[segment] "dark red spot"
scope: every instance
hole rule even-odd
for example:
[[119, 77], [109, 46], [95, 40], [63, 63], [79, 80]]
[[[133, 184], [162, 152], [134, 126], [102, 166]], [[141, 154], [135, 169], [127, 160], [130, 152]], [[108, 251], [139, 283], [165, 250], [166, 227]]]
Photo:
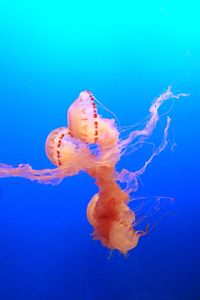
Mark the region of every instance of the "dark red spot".
[[70, 132], [68, 132], [68, 135], [72, 137], [73, 137], [72, 133]]

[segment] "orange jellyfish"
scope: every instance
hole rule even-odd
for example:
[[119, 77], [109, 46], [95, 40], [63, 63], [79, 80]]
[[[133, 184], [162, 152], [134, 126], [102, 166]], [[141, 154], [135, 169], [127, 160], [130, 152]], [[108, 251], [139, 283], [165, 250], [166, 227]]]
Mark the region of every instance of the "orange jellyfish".
[[[171, 98], [177, 99], [182, 96], [186, 96], [186, 94], [173, 94], [169, 86], [168, 89], [156, 99], [155, 99], [150, 108], [150, 115], [143, 129], [131, 131], [127, 138], [120, 138], [120, 133], [114, 119], [106, 119], [99, 115], [97, 107], [97, 101], [90, 91], [81, 92], [78, 98], [70, 106], [67, 113], [68, 127], [63, 127], [53, 130], [47, 137], [45, 150], [48, 158], [56, 167], [53, 169], [34, 170], [29, 164], [21, 164], [14, 168], [12, 165], [0, 164], [0, 177], [22, 177], [42, 183], [49, 184], [58, 184], [64, 177], [76, 175], [83, 170], [95, 179], [98, 191], [92, 198], [87, 207], [87, 217], [94, 230], [93, 235], [94, 239], [100, 240], [102, 244], [110, 249], [116, 249], [125, 254], [130, 250], [137, 246], [140, 237], [145, 235], [145, 231], [136, 229], [137, 219], [136, 213], [128, 206], [131, 198], [130, 194], [136, 192], [138, 187], [138, 176], [143, 174], [154, 157], [164, 150], [167, 144], [167, 135], [171, 119], [168, 117], [161, 142], [141, 168], [133, 172], [124, 169], [119, 172], [116, 169], [116, 164], [126, 150], [127, 146], [131, 146], [132, 152], [136, 151], [139, 147], [144, 146], [145, 140], [149, 138], [154, 130], [159, 119], [158, 111], [161, 105], [166, 101]], [[91, 145], [96, 145], [97, 152], [91, 150]], [[125, 189], [121, 188], [120, 183], [125, 183]]]

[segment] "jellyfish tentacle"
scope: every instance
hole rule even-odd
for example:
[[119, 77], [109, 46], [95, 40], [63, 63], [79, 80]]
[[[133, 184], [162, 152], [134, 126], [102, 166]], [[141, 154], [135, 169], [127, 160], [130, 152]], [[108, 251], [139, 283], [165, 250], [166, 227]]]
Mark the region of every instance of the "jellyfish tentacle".
[[167, 141], [168, 131], [170, 124], [171, 120], [168, 116], [167, 118], [167, 122], [166, 126], [164, 130], [163, 138], [160, 145], [155, 149], [149, 159], [144, 163], [143, 167], [142, 167], [138, 170], [134, 172], [135, 176], [137, 176], [142, 175], [145, 171], [148, 165], [150, 164], [154, 157], [159, 155], [166, 147], [168, 142]]
[[120, 173], [117, 173], [116, 178], [116, 180], [122, 183], [125, 183], [126, 185], [126, 189], [125, 187], [126, 192], [130, 194], [131, 193], [137, 191], [138, 187], [138, 182], [137, 177], [135, 173], [136, 172], [132, 172], [126, 169], [122, 169]]
[[120, 146], [121, 148], [125, 147], [138, 137], [142, 137], [144, 139], [149, 137], [152, 133], [156, 126], [159, 119], [158, 111], [160, 107], [166, 101], [171, 98], [178, 99], [181, 97], [186, 96], [188, 96], [188, 94], [182, 93], [176, 94], [178, 95], [173, 94], [171, 90], [171, 86], [169, 86], [165, 92], [155, 99], [149, 110], [151, 115], [145, 126], [142, 130], [136, 130], [131, 132], [127, 138], [121, 141]]

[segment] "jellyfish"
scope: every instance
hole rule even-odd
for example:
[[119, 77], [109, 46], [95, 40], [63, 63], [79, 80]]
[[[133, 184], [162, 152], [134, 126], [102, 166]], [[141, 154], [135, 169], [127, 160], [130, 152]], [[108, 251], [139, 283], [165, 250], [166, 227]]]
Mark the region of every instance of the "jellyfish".
[[[120, 130], [117, 125], [115, 119], [109, 119], [101, 116], [98, 111], [98, 101], [89, 90], [81, 92], [77, 99], [70, 106], [67, 113], [67, 127], [62, 127], [52, 130], [46, 140], [45, 149], [47, 157], [55, 167], [50, 169], [35, 170], [28, 164], [20, 164], [16, 167], [6, 164], [0, 163], [0, 177], [23, 177], [44, 184], [57, 184], [61, 182], [63, 178], [76, 175], [83, 171], [94, 179], [98, 190], [96, 194], [92, 197], [87, 206], [87, 218], [93, 229], [93, 238], [101, 241], [102, 245], [112, 250], [117, 250], [124, 254], [137, 246], [139, 239], [147, 233], [148, 227], [145, 230], [137, 229], [137, 213], [129, 207], [131, 196], [138, 190], [138, 176], [142, 175], [155, 156], [157, 156], [167, 147], [167, 137], [171, 119], [167, 117], [162, 139], [160, 145], [155, 148], [150, 156], [138, 170], [132, 171], [124, 169], [120, 171], [116, 170], [116, 165], [126, 151], [127, 147], [131, 147], [132, 154], [145, 144], [146, 140], [151, 136], [159, 120], [159, 109], [165, 101], [171, 98], [178, 99], [182, 96], [187, 96], [187, 94], [180, 93], [176, 95], [173, 94], [170, 86], [168, 89], [155, 99], [149, 109], [150, 114], [143, 128], [131, 131], [125, 138], [120, 136]], [[92, 145], [95, 145], [97, 151], [92, 151]]]

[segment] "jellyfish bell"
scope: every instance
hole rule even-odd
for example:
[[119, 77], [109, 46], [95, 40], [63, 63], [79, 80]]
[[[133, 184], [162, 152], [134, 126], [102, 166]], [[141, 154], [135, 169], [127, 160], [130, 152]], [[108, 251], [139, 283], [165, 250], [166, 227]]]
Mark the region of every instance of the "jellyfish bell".
[[135, 214], [126, 203], [121, 204], [118, 208], [119, 212], [119, 217], [120, 223], [122, 223], [127, 226], [130, 227], [131, 227], [133, 223], [134, 223], [136, 219]]
[[138, 241], [140, 236], [133, 228], [133, 223], [135, 220], [135, 215], [126, 204], [119, 204], [118, 209], [118, 218], [113, 220], [111, 219], [110, 225], [107, 227], [109, 228], [107, 237], [101, 236], [100, 231], [96, 232], [96, 229], [104, 225], [97, 222], [102, 222], [98, 219], [97, 221], [95, 218], [95, 208], [97, 203], [99, 199], [99, 195], [97, 192], [91, 199], [87, 207], [87, 217], [89, 222], [94, 228], [94, 236], [101, 240], [103, 245], [108, 247], [111, 249], [119, 250], [121, 253], [125, 254], [131, 249], [137, 246]]
[[95, 221], [94, 216], [94, 210], [97, 202], [99, 198], [99, 194], [97, 192], [91, 199], [87, 206], [86, 214], [87, 216], [88, 222], [92, 225], [94, 225]]
[[118, 141], [119, 136], [119, 132], [116, 127], [115, 120], [113, 119], [100, 118], [99, 120], [98, 127], [98, 141], [97, 139], [98, 144], [102, 147], [104, 146], [108, 146], [113, 147]]
[[94, 144], [97, 142], [98, 138], [98, 123], [99, 117], [96, 106], [94, 99], [95, 101], [95, 99], [91, 92], [87, 90], [88, 91], [81, 92], [78, 98], [72, 104], [69, 108], [68, 111], [68, 125], [69, 129], [75, 138], [81, 140], [82, 142]]
[[71, 105], [68, 110], [68, 127], [74, 138], [88, 144], [96, 144], [99, 149], [98, 153], [102, 153], [99, 156], [99, 163], [110, 164], [115, 164], [120, 158], [120, 150], [118, 145], [119, 137], [119, 133], [116, 127], [114, 119], [110, 119], [102, 118], [98, 113], [94, 97], [91, 92], [87, 90], [88, 91], [81, 92], [78, 98]]
[[136, 247], [138, 243], [139, 238], [141, 235], [142, 234], [138, 234], [133, 228], [126, 225], [122, 223], [116, 221], [115, 223], [114, 221], [110, 230], [109, 236], [110, 248], [119, 250], [121, 253], [125, 254], [130, 250]]
[[101, 117], [98, 112], [93, 94], [89, 90], [81, 92], [78, 98], [71, 105], [68, 110], [68, 127], [74, 137], [79, 139], [84, 142], [93, 144], [97, 143], [102, 144], [108, 143], [112, 143], [118, 139], [119, 133], [115, 125], [115, 119], [106, 119]]
[[75, 142], [68, 128], [64, 127], [60, 127], [50, 132], [48, 136], [47, 137], [45, 147], [46, 154], [50, 161], [55, 165], [60, 167], [68, 163], [69, 161], [74, 159], [76, 155], [76, 149], [77, 147]]

